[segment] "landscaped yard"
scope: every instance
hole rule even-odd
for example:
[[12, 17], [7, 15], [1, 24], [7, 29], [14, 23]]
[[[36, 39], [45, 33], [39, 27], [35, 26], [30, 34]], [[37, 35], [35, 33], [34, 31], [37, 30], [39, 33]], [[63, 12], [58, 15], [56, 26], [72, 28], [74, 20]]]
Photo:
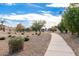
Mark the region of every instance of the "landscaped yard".
[[[17, 34], [14, 33], [15, 34], [11, 33], [11, 35], [20, 36], [20, 35], [22, 36], [25, 37], [25, 36], [29, 36], [30, 39], [29, 41], [26, 41], [24, 42], [24, 49], [21, 52], [19, 52], [12, 55], [19, 55], [19, 56], [43, 56], [45, 53], [48, 47], [49, 43], [50, 43], [51, 36], [50, 33], [47, 32], [43, 32], [43, 33], [42, 32], [40, 36], [34, 34], [34, 32], [25, 32], [25, 34], [24, 35], [21, 35], [20, 33], [17, 33]], [[11, 39], [8, 37], [10, 34], [7, 33], [7, 32], [0, 31], [0, 37], [4, 36], [6, 38], [5, 40], [0, 40], [0, 55], [10, 55], [8, 53], [9, 52], [9, 46], [8, 46], [8, 42]], [[33, 34], [34, 34], [34, 35]]]
[[[53, 4], [45, 3], [42, 4], [38, 3], [39, 4], [35, 3], [31, 4], [33, 3], [28, 4], [30, 3], [19, 3], [19, 4], [17, 3], [9, 5], [10, 4], [1, 3], [0, 6], [1, 7], [0, 10], [0, 57], [1, 55], [6, 56], [44, 56], [46, 52], [47, 51], [48, 51], [47, 55], [74, 55], [72, 56], [79, 55], [79, 4], [77, 3], [69, 3], [69, 5], [67, 6], [61, 4], [53, 5], [54, 3]], [[49, 44], [50, 42], [51, 40], [51, 44]], [[49, 49], [47, 49], [48, 47], [49, 45]], [[66, 49], [70, 48], [69, 49], [69, 50]], [[50, 32], [55, 32], [53, 33]], [[76, 34], [77, 36], [74, 35]], [[67, 41], [67, 45], [66, 43]], [[49, 53], [50, 51], [50, 54]], [[63, 53], [64, 51], [64, 54]]]

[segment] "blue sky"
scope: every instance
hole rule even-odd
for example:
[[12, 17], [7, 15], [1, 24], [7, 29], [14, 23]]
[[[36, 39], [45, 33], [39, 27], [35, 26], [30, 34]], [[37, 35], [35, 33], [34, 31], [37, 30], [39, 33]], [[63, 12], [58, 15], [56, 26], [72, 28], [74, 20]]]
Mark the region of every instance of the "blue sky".
[[[51, 4], [49, 3], [17, 3], [12, 5], [8, 5], [4, 3], [5, 4], [0, 4], [0, 14], [11, 14], [12, 13], [21, 14], [34, 13], [40, 13], [41, 15], [41, 11], [50, 11], [51, 13], [51, 14], [55, 15], [59, 15], [59, 12], [64, 10], [64, 8], [63, 7], [59, 8], [61, 7], [52, 7], [54, 8], [45, 6], [48, 4]], [[4, 12], [3, 13], [3, 11], [4, 11]]]
[[[0, 3], [0, 18], [5, 19], [6, 19], [6, 24], [9, 26], [16, 26], [16, 24], [21, 23], [26, 27], [32, 26], [31, 25], [31, 24], [33, 20], [37, 20], [38, 18], [38, 20], [42, 19], [47, 21], [47, 25], [45, 26], [50, 27], [50, 24], [52, 27], [52, 25], [56, 23], [54, 22], [60, 21], [58, 19], [58, 17], [59, 19], [62, 14], [63, 11], [64, 13], [65, 7], [64, 9], [65, 5], [63, 8], [63, 3], [61, 6], [61, 4], [47, 3], [11, 3], [13, 4], [5, 3]], [[52, 22], [51, 23], [51, 24], [48, 23]]]

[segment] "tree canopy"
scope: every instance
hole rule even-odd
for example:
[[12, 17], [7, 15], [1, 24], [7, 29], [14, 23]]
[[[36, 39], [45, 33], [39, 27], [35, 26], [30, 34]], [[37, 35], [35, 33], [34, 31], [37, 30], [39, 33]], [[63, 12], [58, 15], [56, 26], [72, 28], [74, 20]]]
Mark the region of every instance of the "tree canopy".
[[42, 32], [40, 31], [45, 24], [46, 22], [42, 20], [37, 20], [39, 21], [35, 20], [34, 20], [32, 24], [32, 28], [31, 26], [32, 30], [33, 30], [37, 32], [38, 31], [39, 31]]
[[20, 23], [18, 25], [17, 23], [16, 30], [18, 31], [22, 31], [26, 28]]
[[73, 8], [69, 7], [68, 7], [66, 11], [63, 13], [61, 23], [60, 23], [62, 27], [63, 27], [69, 31], [74, 33], [78, 33], [79, 31], [79, 7], [71, 7]]

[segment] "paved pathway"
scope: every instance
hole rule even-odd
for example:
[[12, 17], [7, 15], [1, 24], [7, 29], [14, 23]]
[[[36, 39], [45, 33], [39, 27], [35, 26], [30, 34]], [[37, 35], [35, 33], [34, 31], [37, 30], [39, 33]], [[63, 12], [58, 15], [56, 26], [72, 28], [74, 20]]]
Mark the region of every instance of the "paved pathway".
[[55, 33], [51, 33], [52, 37], [48, 48], [45, 54], [45, 56], [75, 56], [74, 52], [72, 50], [67, 44], [64, 40], [60, 35]]

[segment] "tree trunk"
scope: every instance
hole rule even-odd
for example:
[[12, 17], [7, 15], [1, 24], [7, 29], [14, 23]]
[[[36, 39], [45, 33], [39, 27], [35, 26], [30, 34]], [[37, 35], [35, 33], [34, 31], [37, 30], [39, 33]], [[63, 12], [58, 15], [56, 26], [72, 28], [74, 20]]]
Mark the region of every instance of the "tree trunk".
[[41, 34], [41, 31], [39, 31], [39, 34]]
[[79, 35], [79, 31], [78, 34], [76, 35]]
[[4, 33], [5, 31], [5, 26], [3, 29]]
[[36, 36], [37, 35], [37, 31], [35, 31]]
[[73, 34], [75, 33], [71, 32], [72, 35], [75, 35]]
[[68, 31], [66, 29], [65, 31], [66, 35]]
[[39, 30], [38, 37], [41, 33], [41, 31]]

